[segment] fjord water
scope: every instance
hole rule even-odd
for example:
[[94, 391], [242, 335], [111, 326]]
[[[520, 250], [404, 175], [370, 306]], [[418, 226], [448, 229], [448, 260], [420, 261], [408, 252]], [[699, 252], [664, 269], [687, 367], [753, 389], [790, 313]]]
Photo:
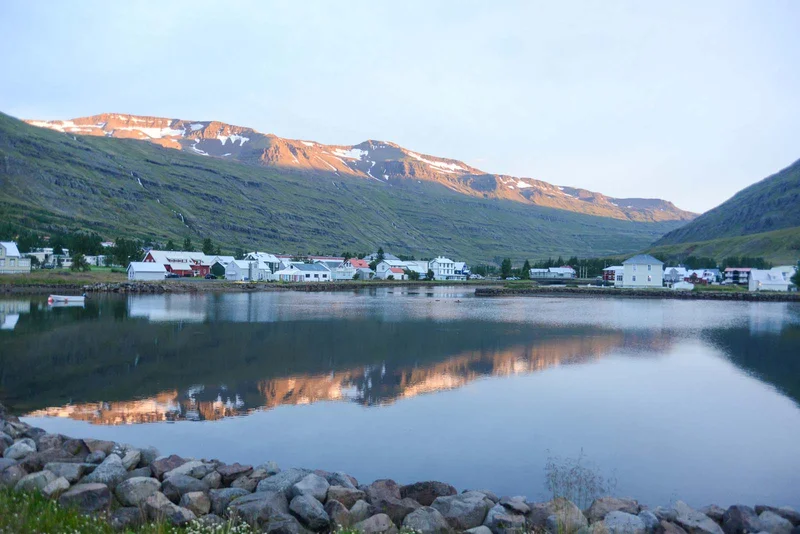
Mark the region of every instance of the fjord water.
[[27, 415], [25, 421], [53, 432], [155, 446], [164, 453], [252, 463], [274, 460], [281, 465], [347, 471], [364, 482], [390, 477], [402, 483], [434, 479], [452, 483], [459, 489], [488, 488], [498, 493], [545, 500], [544, 469], [549, 457], [575, 458], [581, 455], [602, 476], [616, 480], [615, 495], [631, 495], [652, 506], [680, 499], [694, 505], [743, 503], [800, 504], [800, 308], [799, 304], [576, 298], [475, 298], [468, 287], [374, 289], [355, 292], [306, 294], [294, 292], [97, 297], [82, 308], [49, 308], [40, 297], [0, 298], [0, 401]]

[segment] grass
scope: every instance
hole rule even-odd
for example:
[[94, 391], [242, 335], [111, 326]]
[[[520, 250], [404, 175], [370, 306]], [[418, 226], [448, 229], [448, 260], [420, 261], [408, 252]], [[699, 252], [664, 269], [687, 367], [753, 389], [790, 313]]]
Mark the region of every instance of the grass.
[[36, 269], [27, 274], [0, 275], [0, 284], [19, 285], [39, 285], [70, 286], [97, 283], [112, 283], [126, 281], [127, 275], [123, 272], [116, 272], [109, 268], [96, 267], [86, 272], [71, 271], [67, 269]]
[[748, 292], [747, 286], [733, 285], [706, 285], [698, 284], [694, 286], [693, 291], [700, 292], [726, 292], [735, 293]]

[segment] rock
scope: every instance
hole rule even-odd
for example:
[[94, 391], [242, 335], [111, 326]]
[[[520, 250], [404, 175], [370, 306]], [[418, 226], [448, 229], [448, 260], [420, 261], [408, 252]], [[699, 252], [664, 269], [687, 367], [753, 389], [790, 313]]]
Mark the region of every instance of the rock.
[[594, 500], [585, 514], [590, 523], [603, 520], [609, 512], [619, 511], [634, 515], [638, 514], [640, 510], [639, 503], [635, 500], [627, 498], [602, 497]]
[[476, 527], [482, 524], [490, 508], [495, 504], [485, 496], [485, 494], [478, 492], [467, 492], [458, 495], [439, 497], [435, 499], [431, 506], [439, 511], [447, 521], [451, 528], [461, 531]]
[[113, 529], [118, 531], [123, 530], [128, 531], [143, 524], [145, 519], [143, 511], [137, 507], [124, 507], [116, 509], [112, 512], [108, 520], [109, 524]]
[[222, 477], [217, 471], [213, 471], [202, 478], [203, 481], [212, 489], [219, 489], [222, 485]]
[[500, 499], [499, 504], [503, 506], [510, 511], [510, 513], [525, 515], [530, 513], [531, 508], [525, 503], [525, 497], [504, 497]]
[[96, 451], [101, 451], [107, 456], [111, 454], [114, 449], [117, 445], [115, 442], [111, 441], [92, 439], [84, 439], [83, 442], [90, 454]]
[[[449, 524], [439, 511], [429, 506], [425, 506], [415, 510], [406, 516], [402, 524], [403, 528], [412, 530], [421, 534], [449, 534], [451, 531]], [[522, 523], [524, 528], [524, 517]]]
[[262, 480], [258, 483], [256, 491], [261, 492], [271, 492], [278, 491], [284, 493], [287, 497], [290, 495], [291, 487], [311, 472], [309, 470], [293, 468], [268, 477]]
[[209, 497], [203, 492], [190, 492], [183, 495], [178, 505], [193, 512], [197, 516], [208, 514], [211, 507], [211, 502]]
[[79, 463], [53, 462], [45, 464], [44, 468], [59, 477], [65, 478], [70, 484], [74, 484], [86, 474], [87, 470], [85, 464]]
[[8, 488], [13, 488], [24, 477], [29, 473], [19, 464], [13, 464], [0, 471], [0, 486]]
[[398, 534], [398, 529], [392, 522], [388, 515], [384, 514], [377, 514], [353, 525], [353, 529], [363, 534]]
[[122, 463], [126, 470], [130, 470], [135, 468], [138, 465], [141, 458], [141, 452], [136, 449], [128, 450], [122, 458]]
[[15, 491], [27, 491], [25, 492], [37, 491], [41, 492], [44, 488], [46, 486], [58, 478], [50, 471], [45, 470], [25, 475], [22, 479], [18, 481], [15, 487]]
[[330, 519], [332, 529], [335, 530], [341, 528], [345, 528], [351, 526], [351, 517], [348, 508], [342, 503], [334, 499], [328, 498], [326, 503], [324, 509]]
[[126, 479], [137, 477], [152, 478], [152, 473], [148, 465], [147, 467], [136, 468], [129, 471], [126, 476]]
[[664, 520], [660, 520], [660, 525], [663, 530], [663, 534], [687, 534], [685, 530], [676, 524], [672, 522]]
[[85, 459], [85, 463], [100, 464], [105, 459], [107, 455], [101, 450], [96, 450], [98, 451], [91, 452], [87, 455]]
[[115, 454], [111, 454], [99, 465], [95, 469], [93, 472], [85, 476], [82, 482], [87, 483], [101, 483], [106, 485], [113, 490], [116, 486], [126, 478], [127, 470], [124, 466], [120, 457]]
[[249, 493], [254, 491], [257, 487], [260, 480], [256, 479], [249, 475], [243, 475], [235, 480], [231, 483], [230, 487], [238, 488], [246, 490]]
[[776, 507], [764, 505], [755, 505], [755, 512], [759, 515], [765, 511], [771, 511], [788, 520], [794, 525], [800, 525], [800, 512], [790, 507]]
[[756, 533], [764, 530], [758, 516], [753, 508], [743, 505], [733, 505], [727, 509], [723, 515], [722, 528], [726, 534], [737, 534]]
[[47, 484], [41, 491], [44, 496], [55, 499], [59, 496], [64, 492], [70, 488], [70, 484], [65, 477], [58, 477], [52, 481]]
[[171, 501], [176, 504], [180, 501], [181, 496], [186, 493], [199, 491], [206, 492], [210, 489], [206, 483], [188, 475], [177, 474], [169, 477], [165, 477], [161, 487], [161, 491]]
[[116, 487], [114, 491], [117, 498], [123, 506], [141, 506], [147, 498], [160, 490], [161, 484], [157, 479], [148, 477], [133, 477], [120, 482]]
[[[475, 491], [483, 494], [496, 505], [499, 501], [499, 497], [493, 492], [489, 490], [483, 489], [479, 490], [467, 490], [470, 491]], [[465, 493], [468, 491], [465, 491], [461, 493]]]
[[571, 534], [588, 525], [588, 520], [581, 510], [572, 502], [563, 498], [557, 498], [549, 501], [549, 506], [552, 513], [547, 519], [546, 524], [547, 531], [553, 534]]
[[348, 510], [359, 500], [363, 500], [367, 497], [365, 493], [357, 489], [340, 486], [329, 486], [326, 498], [328, 500], [335, 500], [343, 504]]
[[352, 489], [357, 489], [358, 485], [358, 481], [353, 477], [343, 472], [339, 471], [339, 472], [328, 473], [326, 477], [328, 483], [332, 486], [339, 486]]
[[83, 512], [95, 512], [107, 510], [111, 503], [111, 493], [109, 489], [105, 484], [97, 483], [84, 483], [73, 486], [59, 497], [58, 501], [61, 506], [76, 508]]
[[56, 448], [61, 448], [65, 439], [63, 435], [57, 434], [53, 434], [45, 433], [35, 440], [37, 446], [37, 450], [43, 451], [44, 450], [48, 450]]
[[659, 506], [652, 511], [660, 521], [666, 521], [674, 523], [677, 519], [677, 512], [672, 508], [667, 508]]
[[448, 484], [436, 481], [425, 481], [399, 487], [401, 498], [410, 498], [416, 501], [423, 506], [430, 506], [437, 497], [444, 496], [451, 496], [457, 494], [456, 488]]
[[50, 450], [36, 452], [28, 455], [19, 462], [30, 472], [42, 470], [47, 463], [57, 462], [74, 463], [82, 463], [82, 458], [73, 456], [62, 449], [48, 449]]
[[380, 479], [382, 480], [377, 480], [367, 487], [366, 492], [368, 502], [374, 505], [379, 501], [390, 499], [396, 499], [398, 500], [402, 498], [400, 488], [395, 481], [388, 479]]
[[0, 444], [4, 444], [6, 447], [11, 445], [14, 441], [14, 439], [10, 436], [1, 430], [3, 426], [0, 422]]
[[229, 504], [235, 499], [249, 494], [246, 490], [239, 488], [223, 488], [221, 489], [211, 489], [208, 493], [211, 506], [211, 511], [215, 514], [221, 516], [225, 514]]
[[269, 461], [259, 465], [254, 468], [254, 470], [262, 470], [266, 472], [268, 476], [273, 476], [281, 472], [281, 470], [277, 463], [273, 461]]
[[236, 517], [250, 524], [261, 524], [269, 522], [270, 518], [283, 514], [289, 514], [288, 503], [284, 491], [262, 491], [252, 494], [248, 494], [237, 498], [231, 501], [227, 509], [227, 513], [229, 517]]
[[91, 452], [85, 444], [84, 440], [78, 439], [66, 439], [63, 443], [61, 447], [62, 450], [71, 456], [85, 459]]
[[350, 513], [351, 525], [362, 521], [370, 517], [370, 507], [368, 503], [364, 500], [358, 500], [350, 509]]
[[706, 515], [716, 522], [721, 525], [722, 524], [725, 511], [724, 509], [716, 505], [709, 505], [699, 509], [700, 512]]
[[293, 516], [287, 513], [278, 513], [273, 515], [266, 521], [262, 523], [260, 532], [272, 534], [309, 534], [311, 531], [307, 529]]
[[38, 444], [39, 439], [48, 433], [44, 430], [36, 427], [31, 427], [29, 426], [22, 434], [24, 437], [32, 439]]
[[632, 514], [620, 511], [611, 511], [605, 517], [602, 522], [606, 532], [610, 534], [646, 534], [647, 529], [643, 520], [637, 516]]
[[503, 534], [507, 533], [520, 532], [525, 530], [526, 524], [525, 515], [514, 513], [501, 504], [497, 503], [488, 512], [484, 521], [483, 525], [487, 527], [495, 534]]
[[637, 516], [644, 522], [646, 530], [649, 534], [653, 533], [659, 529], [660, 524], [659, 520], [654, 513], [648, 510], [642, 510]]
[[311, 473], [296, 483], [291, 488], [291, 496], [294, 497], [302, 495], [309, 495], [321, 502], [324, 502], [326, 498], [328, 490], [330, 486], [326, 479], [313, 473]]
[[14, 465], [18, 465], [18, 461], [7, 458], [0, 458], [0, 472], [1, 472], [7, 468]]
[[20, 460], [33, 453], [36, 452], [36, 444], [31, 438], [22, 438], [21, 440], [17, 441], [3, 451], [4, 458], [8, 458], [14, 460]]
[[763, 529], [771, 534], [790, 534], [793, 528], [792, 522], [773, 511], [765, 510], [758, 516]]
[[173, 470], [187, 462], [188, 461], [176, 455], [172, 455], [170, 456], [156, 459], [150, 464], [153, 476], [157, 479], [162, 480], [166, 472]]
[[315, 531], [320, 531], [329, 527], [330, 519], [323, 506], [317, 498], [310, 494], [299, 494], [290, 501], [289, 510], [305, 525], [309, 528]]
[[464, 532], [471, 534], [492, 534], [492, 531], [487, 527], [483, 525], [469, 529]]
[[421, 505], [412, 499], [408, 498], [399, 499], [391, 498], [387, 498], [373, 503], [371, 508], [373, 512], [384, 513], [389, 516], [392, 521], [396, 524], [401, 524], [406, 516], [410, 513], [421, 507]]
[[677, 515], [674, 522], [685, 530], [690, 534], [722, 534], [722, 528], [710, 518], [698, 511], [693, 509], [682, 501], [677, 501], [673, 507]]
[[224, 465], [217, 467], [216, 471], [221, 477], [223, 485], [228, 486], [235, 480], [241, 476], [248, 475], [253, 472], [253, 466], [236, 463], [228, 465]]
[[214, 467], [210, 464], [207, 464], [201, 461], [193, 460], [185, 463], [176, 468], [164, 473], [163, 478], [166, 479], [175, 475], [185, 475], [193, 478], [200, 479], [204, 478], [208, 474], [214, 471]]
[[169, 500], [162, 492], [156, 492], [150, 496], [145, 500], [144, 507], [149, 518], [154, 521], [165, 520], [171, 524], [179, 526], [184, 525], [196, 519], [195, 514], [189, 510], [176, 505]]

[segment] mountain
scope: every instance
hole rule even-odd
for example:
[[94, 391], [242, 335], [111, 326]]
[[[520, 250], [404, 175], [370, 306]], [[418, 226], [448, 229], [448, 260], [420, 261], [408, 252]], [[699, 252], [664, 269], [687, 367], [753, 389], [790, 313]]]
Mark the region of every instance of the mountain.
[[[640, 222], [624, 217], [600, 216], [513, 200], [460, 192], [437, 180], [408, 178], [394, 173], [388, 180], [365, 178], [345, 169], [344, 158], [327, 171], [279, 166], [247, 161], [243, 152], [238, 160], [225, 156], [215, 157], [127, 138], [70, 134], [32, 126], [0, 113], [0, 210], [4, 223], [45, 231], [85, 229], [111, 240], [122, 235], [158, 241], [211, 238], [229, 252], [239, 247], [289, 253], [367, 251], [381, 246], [396, 253], [425, 257], [447, 254], [473, 262], [494, 262], [504, 257], [534, 259], [562, 255], [596, 256], [628, 253], [645, 248], [663, 234], [683, 224], [682, 220]], [[236, 147], [243, 149], [256, 144], [255, 134], [242, 130], [228, 130], [231, 136], [251, 137], [246, 142], [236, 138]], [[416, 170], [414, 162], [385, 161], [380, 168], [403, 165]], [[213, 140], [198, 151], [217, 144], [233, 151], [232, 141]], [[270, 154], [266, 148], [251, 153]], [[275, 139], [265, 135], [258, 143]]]
[[689, 221], [696, 215], [679, 209], [669, 202], [657, 199], [624, 198], [618, 199], [582, 189], [556, 186], [539, 180], [487, 173], [460, 161], [417, 153], [390, 142], [368, 140], [356, 145], [326, 145], [311, 141], [286, 139], [269, 134], [261, 134], [253, 129], [214, 121], [197, 121], [108, 113], [69, 120], [44, 121], [28, 120], [28, 124], [74, 134], [144, 140], [166, 147], [185, 151], [198, 155], [239, 161], [251, 164], [317, 173], [353, 176], [383, 182], [407, 179], [438, 183], [454, 191], [476, 197], [506, 199], [524, 203], [625, 220], [642, 221]]
[[679, 255], [685, 253], [722, 258], [726, 256], [763, 256], [775, 262], [796, 262], [800, 253], [800, 165], [800, 160], [786, 168], [744, 189], [722, 204], [685, 225], [666, 234], [654, 244], [653, 252]]

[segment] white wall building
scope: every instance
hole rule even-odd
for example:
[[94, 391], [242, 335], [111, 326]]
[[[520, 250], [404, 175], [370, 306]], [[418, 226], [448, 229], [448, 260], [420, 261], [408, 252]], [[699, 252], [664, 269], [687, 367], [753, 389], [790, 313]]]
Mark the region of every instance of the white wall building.
[[[258, 280], [257, 273], [257, 261], [239, 260], [235, 260], [228, 263], [225, 267], [225, 280], [241, 281]], [[255, 278], [251, 278], [251, 276], [256, 276]]]
[[21, 274], [30, 273], [30, 258], [22, 257], [15, 242], [0, 242], [0, 274]]
[[795, 272], [795, 268], [791, 266], [777, 267], [767, 270], [751, 269], [748, 284], [749, 291], [788, 291], [791, 282], [791, 278]]
[[623, 266], [624, 270], [622, 283], [616, 283], [617, 287], [634, 288], [663, 287], [663, 262], [649, 255], [644, 254], [640, 254], [623, 261]]
[[376, 278], [386, 280], [389, 275], [396, 274], [391, 271], [392, 268], [398, 268], [403, 269], [407, 269], [406, 262], [399, 260], [386, 259], [376, 265]]
[[448, 258], [441, 256], [429, 261], [429, 269], [433, 271], [434, 276], [434, 280], [466, 280], [466, 275], [456, 275], [455, 270], [455, 262]]
[[151, 262], [131, 262], [127, 269], [127, 275], [129, 280], [149, 281], [162, 281], [165, 279], [167, 272], [163, 264]]

